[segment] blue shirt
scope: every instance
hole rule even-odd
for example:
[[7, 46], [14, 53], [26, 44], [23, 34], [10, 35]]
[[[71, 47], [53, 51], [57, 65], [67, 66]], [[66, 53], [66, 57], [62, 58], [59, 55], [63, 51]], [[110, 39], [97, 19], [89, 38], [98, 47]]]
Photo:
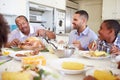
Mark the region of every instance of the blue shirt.
[[36, 36], [36, 31], [39, 29], [46, 29], [44, 27], [40, 26], [30, 26], [30, 32], [28, 36], [24, 35], [18, 28], [12, 31], [8, 36], [8, 42], [10, 42], [14, 39], [17, 39], [21, 41], [21, 42], [25, 40], [29, 37], [32, 36]]
[[79, 40], [81, 44], [82, 48], [85, 48], [83, 49], [88, 50], [88, 47], [89, 43], [93, 41], [98, 39], [97, 34], [96, 36], [95, 32], [93, 32], [89, 27], [85, 27], [87, 28], [81, 33], [80, 34], [79, 36], [77, 30], [74, 30], [70, 32], [69, 38], [69, 42], [67, 43], [72, 44], [74, 40]]

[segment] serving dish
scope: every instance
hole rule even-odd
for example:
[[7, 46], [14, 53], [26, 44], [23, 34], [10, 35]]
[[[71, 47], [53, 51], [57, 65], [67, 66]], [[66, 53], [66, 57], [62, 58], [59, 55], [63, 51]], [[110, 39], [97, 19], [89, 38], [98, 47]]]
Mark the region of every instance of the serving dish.
[[33, 51], [31, 50], [20, 50], [22, 51], [17, 51], [13, 52], [10, 54], [8, 55], [11, 57], [12, 57], [17, 60], [20, 60], [24, 57], [26, 56], [15, 56], [18, 54], [24, 54], [22, 55], [26, 54], [30, 54], [29, 53]]
[[65, 73], [66, 74], [79, 74], [84, 72], [88, 70], [89, 69], [91, 68], [89, 67], [88, 66], [84, 64], [85, 65], [84, 69], [79, 70], [75, 70], [65, 69], [62, 67], [62, 63], [67, 61], [74, 62], [82, 63], [82, 62], [75, 58], [61, 58], [63, 59], [58, 59], [54, 61], [53, 60], [50, 64], [50, 66], [56, 69], [61, 72]]

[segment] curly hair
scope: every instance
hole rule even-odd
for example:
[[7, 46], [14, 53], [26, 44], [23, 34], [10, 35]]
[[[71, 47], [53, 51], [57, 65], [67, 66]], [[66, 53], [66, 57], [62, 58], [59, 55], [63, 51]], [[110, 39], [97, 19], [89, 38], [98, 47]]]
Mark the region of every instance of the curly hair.
[[105, 20], [102, 22], [106, 23], [107, 28], [110, 29], [114, 29], [115, 33], [115, 36], [117, 36], [120, 31], [120, 25], [118, 21], [116, 20], [111, 19], [109, 20]]
[[4, 15], [0, 14], [0, 49], [3, 47], [1, 46], [7, 43], [8, 35], [8, 34], [10, 30], [10, 28], [7, 22], [3, 16]]

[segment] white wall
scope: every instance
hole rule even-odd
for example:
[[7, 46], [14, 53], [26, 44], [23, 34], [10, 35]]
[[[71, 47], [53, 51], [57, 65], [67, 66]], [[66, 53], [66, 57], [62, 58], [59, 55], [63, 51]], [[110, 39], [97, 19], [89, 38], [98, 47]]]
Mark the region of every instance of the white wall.
[[97, 33], [97, 32], [99, 29], [99, 27], [102, 21], [102, 0], [81, 0], [83, 1], [79, 1], [79, 10], [82, 9], [86, 10], [87, 11], [89, 15], [88, 26]]

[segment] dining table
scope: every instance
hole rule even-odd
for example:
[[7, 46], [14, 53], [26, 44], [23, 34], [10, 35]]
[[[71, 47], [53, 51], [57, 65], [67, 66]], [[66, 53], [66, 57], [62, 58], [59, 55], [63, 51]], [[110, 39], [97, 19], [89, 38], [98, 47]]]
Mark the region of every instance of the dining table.
[[[93, 69], [97, 69], [108, 70], [112, 71], [113, 74], [120, 74], [120, 69], [117, 68], [117, 66], [118, 66], [116, 62], [111, 61], [111, 58], [109, 57], [101, 59], [88, 58], [83, 56], [81, 56], [81, 54], [87, 52], [85, 51], [78, 50], [74, 52], [70, 57], [66, 57], [60, 58], [56, 55], [54, 53], [46, 52], [39, 52], [39, 55], [37, 56], [44, 56], [46, 60], [46, 64], [45, 67], [49, 68], [49, 69], [54, 71], [58, 73], [61, 77], [59, 80], [83, 80], [84, 78], [87, 74], [87, 72]], [[65, 72], [59, 69], [57, 69], [57, 64], [58, 64], [60, 60], [68, 60], [66, 59], [73, 61], [71, 60], [76, 60], [81, 62], [87, 65], [88, 65], [89, 69], [83, 71], [78, 73], [73, 73], [73, 75], [71, 71], [69, 75], [69, 73], [65, 73]], [[1, 80], [1, 76], [2, 72], [7, 71], [5, 70], [9, 71], [13, 71], [12, 72], [16, 71], [20, 71], [22, 69], [21, 65], [22, 67], [22, 62], [20, 60], [16, 60], [15, 58], [8, 55], [6, 56], [4, 57], [6, 58], [0, 58], [0, 62], [4, 62], [5, 63], [1, 64], [0, 65], [0, 80]], [[17, 52], [18, 51], [12, 51], [10, 54]], [[59, 61], [58, 62], [58, 63], [55, 62]], [[5, 62], [3, 61], [7, 61]]]

